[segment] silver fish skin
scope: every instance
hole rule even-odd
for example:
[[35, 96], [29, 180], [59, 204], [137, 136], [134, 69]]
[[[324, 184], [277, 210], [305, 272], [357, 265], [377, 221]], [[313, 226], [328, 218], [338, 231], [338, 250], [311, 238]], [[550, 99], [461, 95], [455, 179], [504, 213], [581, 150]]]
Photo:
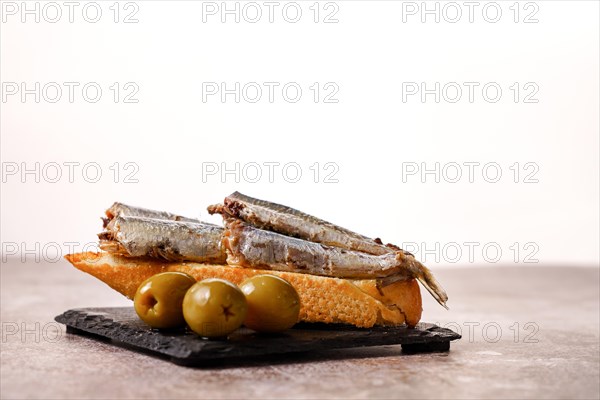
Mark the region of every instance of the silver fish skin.
[[377, 255], [392, 253], [401, 249], [392, 245], [384, 246], [379, 239], [372, 239], [331, 223], [289, 207], [244, 195], [237, 191], [225, 198], [223, 204], [209, 206], [208, 210], [210, 214], [218, 213], [240, 219], [259, 228], [274, 231], [289, 236], [300, 238], [309, 241], [351, 250]]
[[200, 222], [178, 221], [132, 216], [117, 216], [112, 219], [106, 227], [105, 231], [99, 234], [101, 249], [116, 254], [133, 257], [150, 257], [161, 258], [171, 261], [192, 261], [204, 263], [225, 264], [226, 260], [226, 253], [222, 245], [223, 228], [215, 225]]
[[235, 218], [227, 218], [223, 244], [227, 251], [227, 263], [247, 268], [268, 269], [348, 279], [368, 279], [391, 278], [395, 281], [417, 278], [440, 304], [446, 308], [447, 295], [428, 269], [416, 260], [413, 256], [399, 252], [376, 255], [329, 246], [283, 235], [275, 232], [259, 229]]
[[113, 218], [120, 216], [125, 216], [142, 217], [176, 221], [198, 222], [202, 222], [197, 219], [185, 217], [163, 211], [159, 211], [127, 205], [116, 201], [112, 206], [105, 211], [106, 218], [103, 219], [105, 228]]

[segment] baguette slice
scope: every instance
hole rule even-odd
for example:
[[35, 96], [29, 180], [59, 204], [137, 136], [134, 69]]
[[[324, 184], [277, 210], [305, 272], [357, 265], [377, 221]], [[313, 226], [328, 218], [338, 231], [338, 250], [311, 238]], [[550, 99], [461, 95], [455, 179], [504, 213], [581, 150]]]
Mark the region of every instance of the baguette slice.
[[250, 269], [225, 265], [217, 265], [188, 262], [169, 262], [147, 258], [134, 258], [118, 256], [103, 252], [87, 252], [68, 255], [64, 257], [78, 269], [99, 279], [132, 300], [139, 285], [146, 279], [160, 272], [175, 271], [187, 273], [199, 281], [208, 278], [220, 278], [239, 284], [245, 279], [254, 275], [266, 273], [276, 275], [286, 280], [296, 288], [301, 300], [300, 320], [305, 322], [340, 323], [366, 328], [376, 325], [396, 325], [405, 323], [410, 326], [416, 325], [421, 317], [422, 308], [420, 291], [416, 280], [400, 281], [379, 289], [375, 280], [349, 280], [286, 272]]

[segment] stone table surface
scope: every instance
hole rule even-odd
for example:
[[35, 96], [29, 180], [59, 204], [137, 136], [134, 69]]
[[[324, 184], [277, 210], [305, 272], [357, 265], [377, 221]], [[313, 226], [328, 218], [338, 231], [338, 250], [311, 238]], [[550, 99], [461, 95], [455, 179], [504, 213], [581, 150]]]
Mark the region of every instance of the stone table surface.
[[18, 259], [9, 259], [1, 265], [1, 307], [2, 333], [0, 371], [0, 398], [5, 399], [32, 398], [171, 398], [175, 399], [284, 398], [531, 398], [598, 399], [600, 395], [599, 320], [599, 269], [593, 268], [499, 266], [476, 268], [438, 268], [435, 273], [450, 295], [450, 311], [443, 310], [424, 292], [423, 319], [462, 332], [463, 339], [453, 342], [449, 353], [412, 355], [402, 354], [400, 345], [352, 350], [334, 350], [292, 358], [252, 361], [242, 365], [225, 365], [204, 369], [192, 369], [86, 337], [69, 334], [52, 319], [67, 309], [85, 307], [129, 306], [130, 302], [95, 279], [72, 268], [65, 262], [22, 262]]

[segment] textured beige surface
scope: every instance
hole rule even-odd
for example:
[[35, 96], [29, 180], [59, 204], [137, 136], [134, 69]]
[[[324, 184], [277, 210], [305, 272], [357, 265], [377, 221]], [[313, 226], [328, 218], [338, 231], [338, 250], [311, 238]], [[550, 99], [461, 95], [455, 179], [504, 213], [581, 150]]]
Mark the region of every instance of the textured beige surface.
[[[423, 321], [462, 327], [463, 339], [454, 343], [449, 354], [402, 355], [399, 346], [394, 346], [310, 355], [294, 360], [282, 359], [239, 366], [196, 370], [173, 365], [168, 362], [87, 338], [66, 334], [63, 328], [57, 340], [53, 317], [69, 308], [92, 306], [112, 306], [129, 305], [128, 301], [95, 279], [75, 270], [66, 263], [21, 263], [16, 259], [1, 266], [1, 308], [2, 330], [1, 357], [1, 395], [2, 399], [23, 398], [241, 398], [599, 398], [600, 383], [599, 360], [599, 275], [596, 269], [495, 267], [477, 270], [455, 269], [435, 271], [449, 294], [451, 311], [445, 311], [427, 296], [423, 296], [424, 306]], [[540, 328], [535, 335], [526, 342], [526, 336], [536, 326]], [[501, 339], [494, 343], [497, 327], [502, 331]], [[26, 323], [30, 332], [23, 333], [21, 323]], [[487, 339], [481, 329], [487, 323]]]

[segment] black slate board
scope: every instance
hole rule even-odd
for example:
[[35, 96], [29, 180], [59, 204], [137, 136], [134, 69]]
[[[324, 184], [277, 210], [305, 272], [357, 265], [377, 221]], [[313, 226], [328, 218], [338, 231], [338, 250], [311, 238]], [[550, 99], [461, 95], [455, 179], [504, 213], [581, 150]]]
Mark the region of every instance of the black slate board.
[[90, 334], [97, 338], [111, 341], [112, 343], [166, 358], [177, 364], [189, 366], [206, 366], [216, 361], [239, 360], [250, 359], [263, 356], [312, 352], [325, 350], [401, 344], [403, 353], [414, 353], [449, 351], [451, 341], [462, 337], [451, 330], [426, 323], [420, 323], [414, 329], [405, 326], [362, 329], [345, 325], [301, 323], [281, 334], [259, 334], [244, 328], [237, 330], [226, 339], [214, 340], [203, 339], [187, 329], [171, 331], [160, 331], [150, 328], [138, 318], [132, 307], [122, 307], [120, 308], [83, 308], [69, 310], [54, 318], [57, 322], [65, 324], [69, 333]]

